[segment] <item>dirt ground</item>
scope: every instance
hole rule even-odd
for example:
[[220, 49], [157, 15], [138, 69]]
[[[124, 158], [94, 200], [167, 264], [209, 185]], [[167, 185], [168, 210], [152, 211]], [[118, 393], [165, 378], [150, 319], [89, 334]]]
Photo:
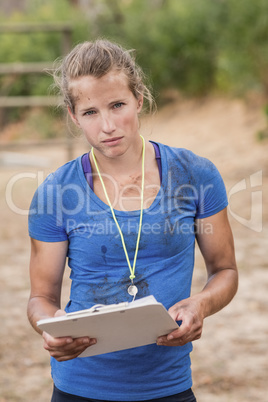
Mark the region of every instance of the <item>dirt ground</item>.
[[[202, 338], [194, 343], [192, 362], [194, 389], [199, 402], [268, 402], [267, 376], [268, 372], [268, 263], [267, 257], [268, 243], [268, 139], [261, 142], [256, 141], [256, 133], [267, 125], [259, 103], [252, 101], [230, 100], [212, 97], [200, 100], [177, 101], [164, 107], [154, 118], [142, 121], [142, 129], [146, 138], [156, 140], [173, 146], [184, 147], [210, 159], [217, 165], [224, 179], [229, 197], [229, 215], [235, 239], [237, 261], [240, 273], [240, 284], [238, 293], [230, 305], [217, 314], [206, 319]], [[26, 317], [26, 306], [29, 293], [28, 265], [29, 259], [29, 241], [27, 233], [27, 208], [37, 185], [52, 171], [66, 161], [66, 151], [62, 146], [40, 148], [15, 149], [19, 154], [7, 165], [0, 151], [0, 220], [1, 224], [0, 245], [1, 271], [0, 294], [0, 402], [11, 401], [26, 401], [49, 402], [51, 393], [51, 382], [48, 354], [42, 349], [42, 339], [31, 329]], [[201, 289], [205, 282], [206, 276], [202, 259], [197, 251], [193, 287], [193, 294]], [[88, 150], [85, 141], [76, 139], [74, 143], [74, 157]], [[68, 273], [67, 269], [63, 293], [63, 305], [68, 297]]]

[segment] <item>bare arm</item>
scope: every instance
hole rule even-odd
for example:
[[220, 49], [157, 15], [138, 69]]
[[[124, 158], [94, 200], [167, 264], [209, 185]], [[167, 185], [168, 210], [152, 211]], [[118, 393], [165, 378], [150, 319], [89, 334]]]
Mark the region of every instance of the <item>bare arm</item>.
[[[238, 273], [236, 264], [233, 238], [227, 215], [227, 208], [213, 216], [202, 220], [205, 222], [197, 221], [197, 241], [200, 249], [205, 261], [208, 275], [208, 280], [203, 290], [199, 296], [202, 307], [202, 314], [204, 318], [217, 312], [227, 305], [232, 299], [236, 293], [238, 286]], [[200, 225], [208, 223], [212, 226], [212, 234], [201, 233]]]
[[164, 337], [158, 338], [158, 344], [169, 346], [183, 345], [189, 342], [197, 339], [201, 336], [204, 318], [215, 313], [227, 305], [232, 299], [237, 291], [238, 283], [238, 274], [236, 266], [234, 249], [233, 238], [227, 215], [226, 209], [210, 217], [196, 221], [197, 241], [200, 249], [205, 261], [208, 277], [207, 283], [201, 292], [177, 303], [169, 309], [169, 312], [176, 321], [183, 321], [179, 329]]
[[31, 248], [30, 271], [31, 289], [30, 298], [28, 304], [28, 317], [31, 324], [37, 332], [41, 333], [36, 324], [37, 321], [44, 318], [53, 317], [60, 308], [61, 289], [64, 270], [68, 245], [68, 241], [64, 242], [47, 243], [32, 239], [31, 240]]
[[62, 282], [65, 265], [68, 246], [68, 241], [51, 243], [42, 242], [37, 240], [31, 239], [31, 250], [30, 269], [31, 291], [27, 311], [29, 320], [34, 329], [44, 337], [44, 348], [49, 351], [50, 355], [54, 357], [59, 361], [68, 360], [78, 356], [85, 349], [97, 341], [88, 337], [73, 339], [70, 337], [54, 338], [45, 332], [40, 331], [36, 324], [38, 320], [64, 314], [64, 311], [60, 310], [60, 302]]

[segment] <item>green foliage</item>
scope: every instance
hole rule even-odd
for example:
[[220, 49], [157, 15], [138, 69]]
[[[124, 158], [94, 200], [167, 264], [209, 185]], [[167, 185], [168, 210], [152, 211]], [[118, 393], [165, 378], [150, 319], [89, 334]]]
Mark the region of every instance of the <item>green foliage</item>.
[[[56, 59], [62, 56], [62, 36], [60, 32], [49, 32], [17, 33], [8, 32], [0, 34], [0, 63], [33, 62], [52, 62]], [[74, 31], [73, 40], [83, 40], [87, 29], [84, 29], [82, 36], [80, 31], [85, 27], [86, 21], [81, 23], [81, 13], [75, 10], [71, 6], [68, 0], [29, 0], [27, 9], [25, 13], [14, 13], [7, 19], [0, 15], [0, 24], [14, 25], [28, 23], [39, 23], [72, 22], [74, 26]], [[0, 75], [0, 96], [30, 96], [47, 95], [52, 82], [52, 77], [44, 71], [44, 73], [13, 75]], [[12, 121], [22, 118], [24, 114], [24, 110], [20, 109], [7, 109], [5, 113], [5, 122]]]
[[268, 4], [267, 0], [224, 0], [222, 12], [222, 28], [219, 37], [219, 55], [218, 72], [217, 80], [220, 87], [225, 87], [228, 89], [234, 89], [242, 94], [253, 88], [257, 88], [262, 89], [268, 96], [268, 77], [267, 73], [268, 59]]
[[[49, 61], [53, 60], [60, 55], [60, 33], [47, 33], [37, 32], [35, 33], [11, 33], [1, 34], [0, 49], [0, 62], [14, 62], [18, 61], [22, 62], [41, 61]], [[72, 11], [67, 0], [57, 0], [57, 2], [50, 0], [46, 1], [30, 2], [27, 12], [23, 14], [19, 13], [14, 14], [7, 20], [2, 17], [0, 21], [2, 23], [12, 24], [38, 22], [43, 23], [47, 22], [50, 23], [60, 21], [67, 21], [72, 15]]]
[[164, 2], [161, 8], [152, 1], [137, 0], [127, 3], [121, 3], [120, 11], [122, 16], [120, 24], [113, 13], [108, 1], [106, 10], [96, 22], [95, 36], [104, 36], [115, 40], [129, 48], [135, 48], [138, 52], [138, 62], [151, 78], [157, 91], [169, 87], [175, 87], [189, 94], [197, 94], [206, 92], [213, 86], [216, 66], [215, 18], [217, 17], [218, 7], [216, 1], [208, 0], [204, 2], [197, 2], [193, 0], [184, 0]]
[[263, 129], [258, 131], [256, 135], [258, 141], [268, 140], [268, 104], [266, 104], [264, 108], [264, 112], [266, 119], [266, 127]]
[[164, 88], [171, 87], [176, 88], [188, 95], [204, 94], [213, 89], [242, 94], [251, 89], [258, 89], [268, 94], [268, 4], [267, 0], [208, 0], [204, 1], [188, 0], [164, 0], [160, 1], [150, 0], [136, 0], [125, 2], [113, 0], [102, 0], [102, 11], [95, 20], [92, 29], [93, 36], [104, 36], [117, 41], [128, 47], [137, 49], [138, 61], [151, 78], [157, 92]]
[[[234, 92], [242, 94], [253, 88], [263, 91], [268, 95], [268, 0], [202, 0], [91, 0], [83, 3], [85, 8], [82, 10], [71, 5], [71, 0], [29, 0], [26, 14], [14, 13], [7, 21], [0, 17], [0, 23], [44, 22], [71, 21], [73, 25], [73, 44], [98, 37], [105, 37], [118, 42], [128, 48], [137, 49], [137, 60], [149, 78], [157, 94], [168, 88], [176, 88], [187, 95], [201, 95], [215, 89], [227, 92]], [[1, 34], [0, 43], [0, 63], [17, 62], [53, 61], [61, 55], [61, 41], [59, 33], [40, 33], [29, 34]], [[9, 77], [0, 77], [0, 94], [21, 95], [46, 95], [52, 79], [45, 74], [19, 77], [15, 80]]]

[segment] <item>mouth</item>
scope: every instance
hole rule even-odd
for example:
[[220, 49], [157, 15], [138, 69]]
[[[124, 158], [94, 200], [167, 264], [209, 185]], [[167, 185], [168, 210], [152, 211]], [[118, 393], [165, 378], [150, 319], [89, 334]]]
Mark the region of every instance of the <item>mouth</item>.
[[117, 145], [123, 137], [122, 136], [120, 137], [114, 137], [107, 139], [101, 142], [107, 145]]

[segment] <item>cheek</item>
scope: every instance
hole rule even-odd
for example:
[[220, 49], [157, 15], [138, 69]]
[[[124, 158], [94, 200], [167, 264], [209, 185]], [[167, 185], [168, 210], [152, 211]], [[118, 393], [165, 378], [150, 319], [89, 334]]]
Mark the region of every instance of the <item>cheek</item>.
[[84, 134], [89, 136], [92, 135], [93, 135], [100, 131], [100, 124], [98, 120], [96, 119], [92, 119], [92, 120], [87, 122], [83, 124], [81, 124], [81, 128]]
[[123, 115], [118, 120], [118, 124], [121, 126], [128, 127], [126, 126], [134, 128], [138, 126], [138, 117], [137, 113], [127, 113]]

